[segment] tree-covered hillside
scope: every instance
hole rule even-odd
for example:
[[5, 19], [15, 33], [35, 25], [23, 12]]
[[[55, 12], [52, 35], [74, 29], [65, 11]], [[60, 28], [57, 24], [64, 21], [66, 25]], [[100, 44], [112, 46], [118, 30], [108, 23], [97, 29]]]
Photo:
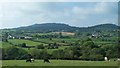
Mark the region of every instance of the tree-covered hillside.
[[14, 28], [15, 30], [19, 30], [23, 31], [21, 30], [25, 31], [29, 31], [42, 32], [47, 32], [54, 31], [52, 32], [57, 31], [66, 31], [70, 32], [81, 31], [79, 32], [90, 31], [97, 30], [98, 32], [98, 30], [102, 31], [107, 30], [105, 31], [110, 30], [114, 30], [118, 29], [118, 26], [114, 24], [102, 24], [94, 26], [88, 27], [76, 27], [70, 26], [66, 24], [56, 23], [47, 23], [43, 24], [36, 24], [24, 27]]

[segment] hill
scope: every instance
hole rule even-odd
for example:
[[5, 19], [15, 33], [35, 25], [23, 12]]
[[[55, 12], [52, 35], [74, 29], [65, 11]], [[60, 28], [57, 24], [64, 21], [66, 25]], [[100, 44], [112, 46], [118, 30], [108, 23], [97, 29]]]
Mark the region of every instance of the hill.
[[62, 31], [69, 32], [73, 32], [77, 31], [81, 32], [85, 32], [88, 31], [86, 32], [97, 31], [105, 31], [103, 30], [108, 31], [112, 31], [118, 29], [119, 26], [118, 26], [114, 24], [102, 24], [89, 27], [80, 27], [70, 26], [66, 24], [56, 23], [45, 23], [43, 24], [36, 24], [28, 26], [16, 28], [12, 28], [15, 30], [20, 31], [25, 31], [38, 32], [58, 32]]
[[[90, 32], [95, 31], [107, 31], [111, 32], [118, 29], [120, 27], [114, 24], [99, 24], [101, 25], [97, 25], [85, 28], [84, 31]], [[81, 30], [82, 30], [82, 29], [81, 28]]]
[[56, 23], [46, 23], [44, 24], [36, 24], [24, 27], [14, 28], [17, 30], [25, 30], [30, 31], [43, 32], [49, 32], [47, 31], [51, 32], [52, 30], [52, 32], [57, 31], [70, 31], [70, 32], [75, 30], [80, 28], [70, 26], [66, 24]]

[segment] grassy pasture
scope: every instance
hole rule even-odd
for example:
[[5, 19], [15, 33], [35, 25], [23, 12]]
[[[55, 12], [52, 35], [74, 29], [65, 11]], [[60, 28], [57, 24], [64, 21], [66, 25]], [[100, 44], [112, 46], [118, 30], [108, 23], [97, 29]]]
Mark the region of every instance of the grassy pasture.
[[11, 46], [13, 46], [7, 42], [0, 42], [0, 48], [5, 48]]
[[54, 41], [53, 41], [48, 38], [43, 38], [45, 39], [36, 39], [36, 41], [37, 41], [48, 44], [49, 43], [54, 43]]
[[78, 38], [52, 38], [52, 40], [51, 40], [48, 38], [41, 39], [43, 38], [39, 39], [36, 39], [36, 41], [37, 41], [48, 44], [49, 43], [57, 43], [62, 45], [66, 45], [66, 43], [61, 42], [64, 41], [68, 43], [73, 43], [79, 40]]
[[43, 44], [43, 43], [31, 41], [30, 40], [18, 39], [10, 39], [9, 42], [10, 42], [16, 45], [16, 44], [20, 44], [25, 43], [28, 45], [26, 46], [33, 46], [41, 44]]
[[27, 62], [26, 64], [25, 60], [3, 60], [2, 64], [3, 63], [2, 65], [5, 66], [118, 66], [118, 62], [116, 61], [87, 61], [73, 60], [50, 60], [51, 63], [44, 63], [43, 60], [34, 60], [36, 61], [31, 63]]
[[107, 44], [111, 45], [116, 43], [114, 42], [108, 42], [98, 41], [94, 41], [94, 43], [100, 45], [98, 44], [107, 45], [105, 44], [109, 45]]
[[65, 41], [71, 43], [69, 42], [74, 42], [79, 40], [79, 38], [53, 38], [53, 41], [57, 41], [62, 42], [60, 41]]
[[[69, 47], [70, 46], [61, 46], [57, 49], [36, 49], [40, 51], [42, 50], [46, 50], [48, 54], [52, 54], [52, 52], [58, 50], [62, 50]], [[21, 48], [23, 49], [29, 52], [28, 48]], [[35, 48], [30, 48], [30, 50], [33, 50], [37, 48]]]

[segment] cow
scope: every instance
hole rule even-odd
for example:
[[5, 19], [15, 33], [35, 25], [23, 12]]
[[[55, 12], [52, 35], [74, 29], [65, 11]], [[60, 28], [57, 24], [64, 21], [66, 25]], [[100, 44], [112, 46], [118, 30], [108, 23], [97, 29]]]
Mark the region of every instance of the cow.
[[106, 57], [103, 58], [105, 59], [103, 60], [108, 61], [108, 58]]
[[27, 57], [26, 62], [34, 62], [34, 59], [31, 54], [27, 54]]
[[36, 61], [32, 58], [33, 59], [27, 59], [26, 62], [32, 62]]
[[45, 62], [49, 63], [51, 62], [47, 59], [44, 59], [44, 64]]
[[32, 62], [31, 59], [27, 59], [26, 62]]

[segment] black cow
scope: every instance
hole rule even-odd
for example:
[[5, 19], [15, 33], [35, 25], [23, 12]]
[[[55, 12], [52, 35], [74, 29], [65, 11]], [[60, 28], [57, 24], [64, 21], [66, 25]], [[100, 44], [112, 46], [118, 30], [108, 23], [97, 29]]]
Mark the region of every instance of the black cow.
[[32, 62], [31, 59], [27, 59], [26, 62]]
[[27, 59], [26, 62], [34, 62], [36, 60], [32, 59]]
[[45, 62], [49, 63], [51, 62], [47, 59], [44, 59], [44, 64]]
[[27, 54], [27, 57], [26, 62], [33, 62], [34, 60], [31, 54]]

